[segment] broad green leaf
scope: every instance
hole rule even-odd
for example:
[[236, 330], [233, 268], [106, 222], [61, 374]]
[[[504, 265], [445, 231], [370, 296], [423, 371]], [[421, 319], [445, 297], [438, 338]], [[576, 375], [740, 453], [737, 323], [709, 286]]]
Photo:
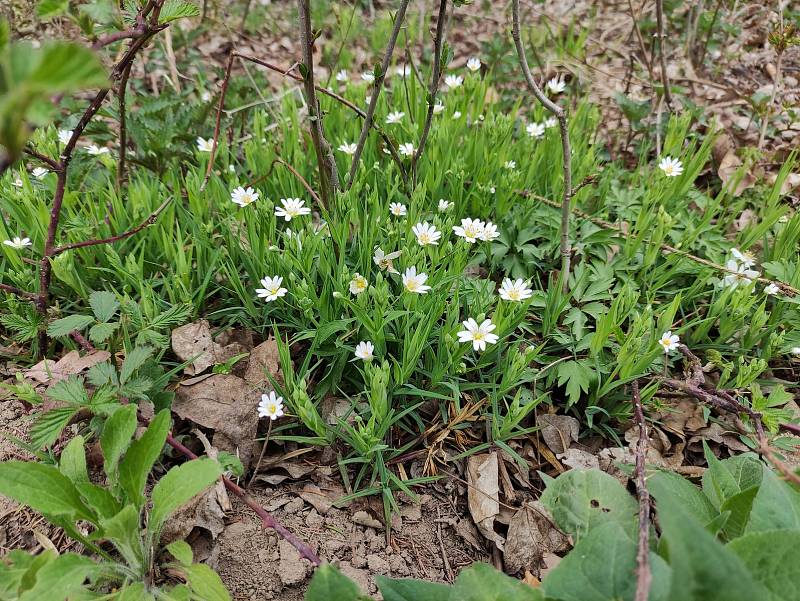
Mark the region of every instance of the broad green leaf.
[[72, 593], [80, 589], [87, 576], [100, 569], [90, 558], [72, 553], [68, 553], [59, 556], [54, 560], [41, 567], [36, 574], [35, 585], [19, 596], [19, 601], [41, 601], [45, 599], [62, 599], [71, 598]]
[[7, 461], [0, 463], [0, 493], [34, 509], [47, 516], [57, 516], [74, 517], [95, 522], [96, 518], [90, 509], [84, 505], [73, 483], [54, 466], [22, 461]]
[[183, 540], [177, 540], [167, 545], [166, 549], [177, 559], [179, 563], [186, 565], [191, 565], [193, 561], [193, 552], [191, 546]]
[[182, 18], [200, 16], [200, 10], [195, 4], [182, 0], [166, 0], [159, 14], [159, 23], [164, 24]]
[[393, 579], [382, 576], [377, 576], [376, 581], [379, 589], [383, 597], [384, 601], [448, 601], [450, 597], [450, 587], [443, 584], [411, 579]]
[[674, 472], [658, 471], [647, 478], [647, 486], [649, 491], [658, 502], [665, 499], [681, 505], [685, 511], [694, 517], [701, 523], [705, 525], [711, 522], [719, 513], [699, 488], [684, 478]]
[[86, 483], [77, 483], [76, 487], [81, 496], [85, 501], [97, 514], [100, 518], [110, 518], [117, 514], [122, 508], [119, 502], [109, 490], [100, 486], [88, 482]]
[[726, 547], [737, 555], [747, 567], [755, 579], [771, 591], [771, 597], [763, 601], [795, 601], [800, 599], [800, 531], [773, 530], [749, 534], [732, 541]]
[[548, 485], [541, 497], [541, 501], [550, 512], [558, 526], [565, 532], [579, 538], [597, 525], [611, 521], [619, 523], [626, 531], [634, 529], [637, 523], [638, 504], [619, 482], [611, 476], [599, 470], [584, 470], [574, 469], [560, 475]]
[[51, 399], [79, 406], [86, 406], [89, 402], [88, 396], [83, 381], [76, 376], [72, 375], [67, 378], [56, 383], [48, 389], [47, 394]]
[[40, 19], [47, 20], [60, 16], [66, 13], [69, 7], [69, 0], [40, 0], [37, 6], [37, 15]]
[[742, 535], [747, 525], [754, 500], [759, 488], [758, 486], [753, 486], [745, 490], [726, 499], [720, 508], [720, 512], [728, 512], [729, 515], [722, 529], [727, 539], [732, 540]]
[[207, 458], [200, 458], [172, 468], [164, 475], [154, 487], [151, 495], [152, 503], [152, 508], [148, 527], [155, 537], [159, 532], [164, 523], [171, 514], [198, 494], [215, 482], [221, 474], [221, 468], [217, 462]]
[[30, 436], [31, 444], [38, 449], [52, 445], [59, 437], [61, 433], [78, 411], [78, 407], [68, 406], [41, 412], [36, 416], [30, 432]]
[[[147, 591], [143, 583], [134, 583], [124, 587], [113, 597], [113, 601], [154, 601], [155, 597]], [[173, 597], [165, 597], [171, 601], [173, 601]]]
[[335, 567], [329, 564], [323, 564], [315, 572], [305, 596], [305, 601], [354, 601], [363, 598], [363, 594], [355, 583], [343, 574]]
[[582, 393], [588, 392], [591, 383], [595, 377], [595, 373], [588, 362], [570, 360], [558, 365], [557, 369], [558, 377], [558, 384], [561, 386], [566, 385], [566, 389], [569, 406], [579, 401]]
[[69, 442], [62, 452], [59, 459], [59, 468], [60, 472], [71, 480], [75, 484], [89, 482], [84, 447], [85, 441], [83, 436], [77, 435]]
[[144, 562], [145, 553], [143, 545], [139, 511], [132, 505], [127, 505], [114, 516], [100, 521], [103, 536], [108, 539], [131, 567], [136, 572], [145, 567]]
[[165, 409], [156, 415], [142, 436], [131, 444], [119, 467], [119, 481], [129, 500], [141, 508], [145, 501], [143, 493], [149, 473], [160, 456], [171, 424], [170, 411]]
[[750, 533], [779, 529], [800, 530], [800, 493], [788, 484], [779, 479], [771, 469], [764, 467], [761, 485], [754, 500], [745, 532]]
[[453, 585], [450, 598], [459, 601], [543, 601], [544, 597], [540, 589], [531, 586], [508, 576], [486, 564], [476, 563], [462, 571]]
[[207, 565], [203, 564], [193, 564], [188, 566], [184, 566], [182, 569], [186, 577], [187, 583], [193, 593], [193, 598], [197, 601], [230, 601], [231, 598], [220, 577], [214, 570]]
[[95, 291], [90, 295], [89, 300], [92, 310], [97, 321], [103, 323], [107, 322], [112, 318], [119, 308], [120, 304], [115, 294], [105, 291]]
[[141, 367], [144, 363], [153, 353], [153, 349], [145, 346], [137, 346], [128, 353], [121, 367], [119, 379], [121, 385], [126, 383], [129, 378], [133, 375], [135, 371]]
[[97, 323], [92, 326], [89, 331], [89, 337], [90, 341], [96, 344], [100, 344], [109, 339], [120, 325], [116, 323]]
[[762, 465], [756, 456], [748, 453], [720, 461], [704, 442], [704, 452], [709, 468], [704, 472], [702, 480], [703, 491], [715, 507], [719, 507], [729, 498], [748, 488], [760, 484], [762, 473]]
[[96, 54], [84, 46], [68, 42], [53, 42], [42, 46], [41, 51], [41, 57], [35, 69], [31, 72], [27, 83], [38, 91], [49, 93], [58, 92], [66, 92], [95, 87], [105, 87], [109, 83], [105, 70]]
[[111, 483], [116, 483], [118, 466], [120, 459], [130, 444], [131, 439], [137, 428], [136, 405], [129, 404], [121, 407], [107, 420], [104, 426], [100, 441], [104, 459], [104, 469]]
[[[592, 529], [556, 567], [549, 573], [542, 586], [546, 597], [566, 601], [606, 601], [612, 599], [633, 599], [636, 588], [636, 566], [637, 544], [618, 523], [609, 522]], [[670, 569], [660, 556], [650, 552], [652, 580], [648, 601], [661, 601], [667, 597], [670, 583]]]
[[52, 337], [65, 337], [74, 331], [79, 331], [84, 329], [95, 321], [94, 317], [89, 315], [71, 315], [66, 317], [56, 320], [49, 324], [47, 330], [48, 335]]

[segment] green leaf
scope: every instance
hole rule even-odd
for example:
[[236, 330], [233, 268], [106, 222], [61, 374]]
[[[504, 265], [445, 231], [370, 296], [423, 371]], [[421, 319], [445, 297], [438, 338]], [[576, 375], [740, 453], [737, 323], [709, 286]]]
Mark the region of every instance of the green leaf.
[[50, 93], [57, 92], [67, 92], [94, 87], [106, 87], [109, 82], [104, 68], [98, 57], [90, 50], [81, 45], [68, 42], [53, 42], [42, 46], [40, 59], [37, 66], [30, 75], [27, 83], [39, 91]]
[[186, 565], [191, 565], [193, 561], [193, 552], [191, 546], [183, 540], [177, 540], [170, 544], [165, 548], [177, 559], [179, 563]]
[[166, 0], [159, 14], [159, 23], [164, 24], [182, 18], [195, 17], [200, 15], [200, 10], [195, 4], [181, 0]]
[[450, 587], [443, 584], [418, 580], [408, 579], [393, 579], [378, 575], [376, 578], [376, 582], [383, 597], [384, 601], [448, 601], [450, 597]]
[[97, 321], [103, 323], [108, 322], [115, 314], [121, 305], [113, 293], [104, 291], [96, 291], [91, 293], [89, 300], [92, 310]]
[[747, 567], [754, 578], [773, 593], [768, 601], [795, 601], [800, 598], [800, 532], [796, 531], [775, 530], [755, 533], [740, 537], [728, 544], [727, 548], [735, 553]]
[[85, 441], [83, 436], [77, 435], [69, 442], [62, 452], [59, 459], [59, 468], [60, 472], [71, 480], [75, 484], [89, 482], [84, 447]]
[[[153, 601], [155, 600], [154, 596], [147, 591], [143, 583], [134, 583], [125, 587], [118, 591], [117, 595], [113, 597], [113, 601]], [[178, 599], [169, 596], [164, 597], [170, 601], [176, 600]], [[188, 597], [185, 598], [188, 601]], [[158, 592], [163, 593], [163, 591]]]
[[221, 474], [221, 468], [217, 462], [207, 458], [200, 458], [172, 468], [164, 475], [154, 487], [151, 495], [152, 503], [149, 525], [149, 529], [154, 536], [158, 534], [166, 519], [175, 511], [205, 489], [214, 483]]
[[89, 333], [89, 337], [90, 341], [96, 344], [101, 344], [110, 338], [120, 325], [116, 323], [97, 323], [90, 328]]
[[699, 488], [681, 476], [672, 472], [659, 470], [647, 478], [647, 486], [650, 492], [657, 501], [672, 502], [680, 505], [688, 513], [694, 517], [701, 523], [705, 525], [710, 523], [719, 513]]
[[92, 511], [84, 505], [73, 483], [54, 466], [22, 461], [7, 461], [0, 463], [0, 493], [34, 509], [47, 516], [62, 516], [88, 520], [94, 523], [95, 517]]
[[121, 511], [122, 507], [120, 503], [109, 490], [100, 486], [90, 483], [77, 483], [76, 487], [81, 496], [85, 501], [95, 512], [99, 517], [107, 519], [112, 517]]
[[611, 521], [619, 523], [626, 531], [635, 529], [637, 524], [638, 504], [619, 482], [611, 476], [599, 470], [582, 470], [574, 469], [560, 475], [548, 485], [541, 497], [541, 501], [550, 512], [558, 526], [565, 532], [579, 538], [587, 533], [594, 527], [600, 524]]
[[52, 399], [75, 405], [82, 407], [88, 405], [89, 401], [88, 396], [83, 381], [76, 376], [72, 375], [66, 379], [58, 382], [50, 387], [46, 394]]
[[715, 507], [719, 507], [729, 498], [741, 492], [746, 489], [760, 484], [762, 475], [762, 464], [754, 454], [744, 454], [721, 461], [716, 457], [704, 441], [704, 453], [709, 467], [704, 473], [702, 478], [703, 490]]
[[69, 406], [54, 409], [42, 412], [37, 415], [31, 428], [30, 435], [31, 444], [38, 449], [52, 445], [59, 437], [61, 433], [71, 420], [78, 412], [78, 408]]
[[727, 539], [731, 540], [740, 536], [744, 533], [750, 514], [754, 500], [759, 488], [755, 485], [745, 490], [726, 499], [720, 508], [721, 513], [728, 512], [729, 515], [722, 529]]
[[104, 537], [110, 541], [136, 574], [144, 567], [144, 561], [145, 553], [141, 534], [140, 513], [133, 505], [126, 505], [115, 515], [109, 518], [101, 520], [101, 530]]
[[231, 598], [220, 577], [214, 570], [207, 565], [203, 564], [193, 564], [182, 568], [189, 586], [194, 594], [192, 598], [201, 601], [230, 601]]
[[138, 369], [152, 356], [153, 349], [146, 346], [137, 346], [127, 354], [121, 368], [119, 378], [120, 384], [124, 385], [127, 381], [134, 373]]
[[534, 588], [518, 580], [511, 578], [486, 564], [476, 563], [462, 571], [454, 583], [451, 593], [451, 599], [461, 601], [543, 601], [544, 598], [540, 589]]
[[54, 321], [48, 325], [47, 332], [50, 337], [67, 337], [72, 331], [80, 331], [84, 329], [95, 321], [94, 317], [89, 315], [72, 315]]
[[106, 421], [100, 440], [104, 458], [104, 469], [111, 483], [116, 483], [118, 466], [121, 457], [130, 444], [131, 439], [137, 428], [136, 405], [126, 405], [121, 407]]
[[351, 580], [340, 572], [337, 568], [329, 564], [323, 564], [316, 571], [311, 581], [305, 597], [305, 601], [354, 601], [363, 598], [363, 596], [357, 585]]
[[40, 0], [37, 6], [37, 16], [45, 21], [62, 15], [66, 13], [69, 7], [69, 0]]
[[144, 505], [145, 499], [143, 494], [148, 475], [161, 454], [171, 423], [169, 410], [165, 409], [156, 415], [142, 436], [131, 444], [119, 467], [119, 481], [129, 500], [140, 508]]
[[36, 574], [35, 584], [29, 589], [19, 596], [19, 601], [40, 601], [46, 599], [61, 599], [72, 598], [72, 595], [81, 589], [84, 582], [93, 572], [99, 571], [99, 567], [90, 558], [72, 553], [68, 553], [59, 556], [40, 568]]
[[744, 532], [749, 533], [780, 529], [800, 530], [800, 493], [789, 485], [778, 478], [771, 469], [764, 467], [761, 485], [753, 502], [749, 521]]
[[[547, 577], [542, 586], [546, 597], [567, 601], [606, 601], [612, 599], [633, 599], [636, 588], [636, 566], [637, 544], [618, 523], [609, 522], [592, 529], [554, 569]], [[661, 557], [650, 552], [652, 580], [648, 601], [659, 601], [665, 599], [669, 591], [670, 569]]]
[[589, 364], [583, 361], [578, 361], [570, 360], [558, 365], [557, 369], [558, 375], [558, 383], [561, 387], [566, 384], [566, 389], [569, 406], [579, 401], [582, 393], [588, 392], [591, 383], [595, 376], [594, 371]]

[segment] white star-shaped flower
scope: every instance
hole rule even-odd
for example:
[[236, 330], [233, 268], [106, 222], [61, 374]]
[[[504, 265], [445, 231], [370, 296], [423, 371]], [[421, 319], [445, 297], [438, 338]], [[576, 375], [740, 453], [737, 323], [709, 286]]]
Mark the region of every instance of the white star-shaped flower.
[[556, 117], [549, 117], [545, 119], [544, 124], [545, 128], [548, 129], [558, 126], [558, 121]]
[[390, 213], [396, 217], [405, 216], [407, 215], [407, 206], [401, 203], [393, 202], [390, 205]]
[[348, 81], [348, 73], [346, 70], [342, 69], [336, 73], [335, 78], [337, 82], [344, 82]]
[[764, 293], [767, 295], [773, 296], [778, 294], [780, 292], [780, 288], [776, 284], [772, 283], [770, 284], [764, 288]]
[[339, 151], [349, 155], [354, 155], [357, 149], [357, 143], [342, 143], [338, 148]]
[[545, 125], [541, 123], [535, 122], [527, 124], [526, 131], [528, 135], [536, 139], [539, 139], [543, 137], [545, 133]]
[[275, 391], [270, 391], [270, 394], [263, 394], [261, 400], [258, 405], [258, 415], [260, 418], [264, 417], [268, 417], [273, 421], [284, 415], [283, 406], [283, 398], [276, 395]]
[[58, 130], [57, 134], [58, 138], [60, 144], [65, 145], [69, 142], [73, 134], [73, 130]]
[[742, 252], [736, 248], [732, 248], [730, 251], [734, 258], [747, 268], [752, 267], [756, 262], [756, 257], [751, 253], [747, 251]]
[[393, 264], [393, 260], [397, 259], [401, 254], [402, 251], [397, 251], [387, 254], [379, 247], [375, 249], [373, 259], [374, 263], [382, 270], [386, 270], [390, 273], [398, 273]]
[[259, 199], [259, 193], [250, 187], [244, 188], [240, 186], [235, 189], [231, 192], [231, 201], [243, 208]]
[[310, 208], [304, 206], [304, 200], [297, 198], [290, 198], [286, 199], [279, 199], [282, 206], [274, 208], [276, 217], [283, 217], [287, 222], [298, 216], [308, 215], [312, 212]]
[[48, 172], [48, 170], [42, 167], [36, 167], [31, 172], [34, 177], [38, 179], [42, 179]]
[[479, 325], [474, 318], [470, 318], [462, 323], [465, 329], [456, 333], [460, 342], [471, 342], [475, 351], [485, 351], [487, 344], [495, 344], [500, 339], [498, 335], [491, 333], [496, 329], [496, 325], [489, 320], [485, 320]]
[[359, 274], [360, 273], [355, 273], [352, 278], [349, 284], [349, 289], [350, 293], [356, 296], [360, 294], [365, 291], [368, 287], [368, 283], [365, 277]]
[[730, 259], [725, 266], [730, 272], [723, 279], [723, 283], [726, 287], [735, 288], [741, 285], [747, 286], [751, 284], [754, 280], [760, 276], [759, 272], [748, 268], [745, 264], [739, 264], [735, 259]]
[[406, 270], [402, 277], [402, 281], [405, 288], [408, 292], [419, 294], [425, 294], [432, 288], [425, 284], [428, 276], [424, 273], [417, 273], [416, 268], [413, 266], [406, 269]]
[[665, 353], [668, 353], [678, 348], [679, 343], [680, 339], [678, 335], [672, 334], [671, 330], [666, 332], [664, 332], [658, 341], [658, 344], [661, 345]]
[[453, 231], [456, 235], [465, 239], [465, 241], [471, 244], [482, 238], [485, 225], [483, 221], [476, 219], [466, 218], [461, 220], [461, 226], [453, 226]]
[[508, 170], [515, 170], [516, 168], [516, 162], [513, 160], [509, 160], [504, 163], [504, 168]]
[[275, 276], [273, 277], [265, 277], [260, 282], [263, 288], [256, 289], [256, 293], [259, 298], [264, 298], [266, 302], [270, 302], [286, 295], [288, 291], [287, 289], [282, 287], [282, 282], [283, 278], [280, 276]]
[[675, 159], [667, 155], [666, 157], [662, 158], [658, 166], [667, 177], [675, 177], [681, 175], [683, 172], [683, 165], [679, 159]]
[[88, 154], [94, 156], [99, 156], [110, 152], [107, 147], [100, 147], [96, 145], [92, 144], [84, 147]]
[[440, 103], [436, 103], [433, 108], [433, 111], [434, 115], [437, 115], [444, 111], [444, 105]]
[[386, 118], [386, 124], [394, 124], [401, 123], [405, 115], [405, 112], [390, 112]]
[[361, 360], [367, 362], [371, 361], [374, 357], [374, 346], [372, 342], [368, 341], [362, 341], [356, 346], [354, 354], [356, 358]]
[[374, 73], [367, 71], [368, 72], [363, 72], [361, 75], [361, 79], [369, 83], [371, 83], [375, 81], [375, 77]]
[[443, 213], [446, 212], [454, 206], [454, 203], [450, 201], [444, 199], [440, 199], [438, 202], [438, 211]]
[[453, 74], [449, 74], [444, 78], [444, 82], [445, 86], [449, 89], [454, 89], [460, 87], [463, 83], [463, 77], [458, 75]]
[[480, 237], [481, 240], [490, 242], [496, 239], [500, 235], [497, 229], [497, 226], [491, 222], [486, 222]]
[[475, 57], [471, 57], [466, 64], [467, 69], [472, 72], [478, 72], [481, 68], [481, 62], [479, 58]]
[[437, 245], [442, 235], [442, 234], [435, 226], [430, 224], [427, 222], [421, 222], [423, 223], [418, 223], [411, 228], [416, 237], [417, 241], [420, 246], [433, 245]]
[[415, 152], [415, 146], [411, 143], [403, 143], [398, 146], [398, 151], [401, 156], [408, 157], [412, 157]]
[[557, 76], [547, 82], [547, 86], [548, 90], [554, 94], [559, 94], [563, 92], [566, 88], [566, 84], [562, 78]]
[[17, 250], [23, 249], [32, 245], [31, 241], [28, 237], [22, 238], [18, 237], [14, 237], [13, 239], [4, 241], [3, 244]]
[[213, 138], [206, 139], [198, 136], [196, 139], [196, 144], [198, 152], [204, 152], [208, 153], [212, 152], [213, 148]]
[[499, 293], [500, 297], [504, 300], [512, 302], [520, 302], [529, 298], [532, 296], [532, 290], [524, 280], [520, 279], [512, 280], [509, 278], [505, 278], [502, 283]]

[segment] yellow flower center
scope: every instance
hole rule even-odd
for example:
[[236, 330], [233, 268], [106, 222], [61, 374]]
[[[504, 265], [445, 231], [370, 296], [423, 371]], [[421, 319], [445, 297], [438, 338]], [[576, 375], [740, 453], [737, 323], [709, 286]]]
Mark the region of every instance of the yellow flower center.
[[406, 286], [407, 290], [411, 291], [412, 292], [416, 291], [418, 289], [419, 285], [418, 281], [415, 279], [411, 279], [407, 281]]
[[277, 413], [277, 406], [274, 404], [270, 404], [268, 408], [268, 411], [273, 414]]
[[478, 331], [473, 334], [473, 338], [475, 341], [479, 341], [484, 340], [485, 336], [485, 335], [482, 331]]
[[508, 291], [507, 295], [510, 300], [518, 301], [521, 297], [521, 293], [518, 288], [513, 288]]

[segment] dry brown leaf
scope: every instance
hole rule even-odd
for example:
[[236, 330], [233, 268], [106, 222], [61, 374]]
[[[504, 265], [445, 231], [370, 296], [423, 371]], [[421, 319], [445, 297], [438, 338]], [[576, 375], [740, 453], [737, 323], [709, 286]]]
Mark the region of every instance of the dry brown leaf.
[[270, 386], [269, 376], [281, 383], [278, 347], [275, 339], [271, 338], [251, 350], [249, 360], [244, 376], [244, 379], [253, 386], [262, 387]]
[[474, 455], [469, 457], [467, 466], [468, 496], [468, 505], [470, 513], [476, 526], [483, 536], [496, 544], [499, 549], [503, 550], [504, 538], [494, 531], [494, 522], [500, 511], [499, 494], [499, 480], [498, 455], [494, 452], [483, 455]]
[[190, 376], [199, 374], [218, 363], [222, 363], [233, 357], [247, 352], [247, 348], [240, 343], [236, 342], [223, 346], [213, 339], [208, 321], [204, 319], [174, 329], [172, 333], [172, 348], [176, 355], [183, 361], [192, 361], [186, 368], [185, 373]]
[[544, 553], [559, 553], [569, 549], [569, 538], [556, 527], [539, 501], [527, 504], [518, 510], [510, 521], [504, 552], [504, 563], [507, 573], [513, 573], [530, 570], [538, 573], [540, 563]]
[[578, 440], [580, 428], [579, 420], [571, 416], [550, 414], [542, 414], [537, 417], [537, 422], [541, 429], [540, 435], [549, 448], [557, 455], [564, 453], [570, 448], [572, 442]]
[[25, 377], [43, 384], [52, 384], [65, 379], [72, 375], [77, 375], [97, 364], [109, 360], [111, 356], [109, 352], [100, 350], [92, 351], [82, 356], [77, 350], [72, 350], [57, 361], [47, 359], [43, 360], [24, 372]]
[[[741, 193], [755, 185], [757, 178], [751, 173], [749, 169], [743, 173], [739, 173], [742, 166], [742, 161], [736, 154], [734, 150], [729, 150], [720, 162], [717, 173], [724, 186], [728, 188], [730, 193], [734, 196], [739, 196]], [[736, 187], [733, 188], [734, 182]]]

